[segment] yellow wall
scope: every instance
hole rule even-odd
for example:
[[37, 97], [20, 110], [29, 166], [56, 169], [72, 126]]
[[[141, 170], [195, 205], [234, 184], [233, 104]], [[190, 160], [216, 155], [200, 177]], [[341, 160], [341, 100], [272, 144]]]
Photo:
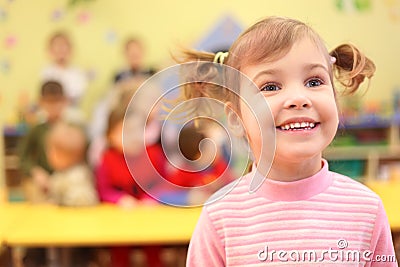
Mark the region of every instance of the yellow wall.
[[[117, 0], [91, 0], [83, 1], [72, 7], [67, 6], [69, 0], [0, 0], [0, 61], [1, 115], [8, 124], [15, 120], [15, 112], [19, 93], [27, 91], [32, 99], [39, 88], [39, 72], [48, 60], [45, 50], [47, 38], [52, 31], [66, 28], [71, 34], [75, 45], [74, 62], [86, 69], [96, 72], [96, 78], [91, 84], [84, 101], [85, 110], [89, 112], [102, 93], [109, 88], [112, 73], [123, 64], [121, 44], [127, 35], [132, 34], [142, 37], [148, 47], [147, 63], [161, 67], [171, 64], [168, 51], [174, 50], [178, 44], [191, 45], [204, 35], [220, 17], [229, 14], [236, 18], [245, 27], [267, 15], [283, 15], [301, 19], [312, 25], [327, 42], [328, 48], [332, 48], [342, 42], [352, 41], [368, 54], [377, 64], [377, 74], [365, 99], [389, 100], [392, 88], [400, 83], [400, 76], [398, 72], [398, 62], [400, 58], [400, 0], [290, 0], [286, 1], [270, 0], [223, 1], [207, 0], [194, 1], [184, 0], [153, 1]], [[370, 3], [370, 7], [365, 10], [340, 10], [336, 7], [338, 2], [359, 3]], [[57, 9], [64, 11], [63, 16], [57, 21], [52, 21], [51, 14]], [[116, 35], [116, 42], [107, 42], [105, 37], [108, 31], [114, 31]], [[83, 14], [89, 14], [89, 20], [85, 23], [81, 23], [78, 18]], [[16, 45], [7, 48], [6, 41], [15, 37]], [[5, 70], [4, 62], [10, 62], [9, 70]]]

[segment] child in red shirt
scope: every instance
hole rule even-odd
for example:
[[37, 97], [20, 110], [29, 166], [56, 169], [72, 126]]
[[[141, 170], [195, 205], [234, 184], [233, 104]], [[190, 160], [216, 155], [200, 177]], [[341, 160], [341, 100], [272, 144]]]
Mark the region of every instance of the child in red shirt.
[[[108, 147], [104, 152], [101, 162], [96, 171], [97, 185], [99, 196], [102, 201], [116, 204], [125, 208], [133, 208], [140, 203], [156, 203], [156, 201], [150, 198], [136, 182], [133, 178], [126, 163], [123, 148], [122, 138], [123, 122], [126, 109], [120, 107], [111, 112], [109, 117], [107, 133]], [[126, 267], [130, 266], [130, 247], [113, 247], [111, 250], [111, 256], [112, 266]], [[156, 246], [147, 246], [143, 248], [146, 255], [148, 266], [162, 266], [160, 255], [160, 247]], [[143, 154], [147, 152], [150, 155], [154, 154], [155, 161], [157, 158], [159, 145], [155, 144], [148, 147], [147, 151], [139, 152]], [[135, 155], [135, 160], [141, 160], [143, 157]], [[146, 167], [142, 170], [146, 173]], [[152, 182], [149, 181], [150, 187]]]

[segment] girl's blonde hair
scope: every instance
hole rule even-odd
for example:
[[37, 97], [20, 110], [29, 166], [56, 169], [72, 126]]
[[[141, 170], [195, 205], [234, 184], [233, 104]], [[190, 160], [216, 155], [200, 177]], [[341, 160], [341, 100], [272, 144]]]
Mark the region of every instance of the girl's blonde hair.
[[[233, 44], [229, 50], [229, 54], [224, 64], [240, 71], [243, 67], [262, 62], [272, 62], [286, 55], [294, 44], [304, 38], [310, 38], [315, 44], [324, 54], [328, 64], [332, 83], [334, 78], [344, 87], [343, 94], [350, 94], [355, 93], [365, 78], [371, 79], [375, 71], [375, 66], [373, 62], [362, 53], [353, 44], [343, 44], [338, 46], [329, 53], [322, 39], [311, 27], [304, 23], [294, 19], [279, 17], [269, 17], [258, 22], [243, 32]], [[232, 101], [235, 94], [218, 85], [205, 83], [188, 83], [184, 87], [180, 100], [185, 100], [203, 96], [208, 97], [212, 97], [222, 101]], [[199, 64], [197, 69], [185, 77], [186, 81], [205, 80], [211, 80], [220, 73], [216, 64]], [[183, 50], [181, 57], [175, 59], [179, 63], [198, 61], [204, 61], [213, 62], [215, 57], [214, 53], [203, 52], [191, 50]], [[332, 65], [332, 57], [336, 58], [336, 62]]]

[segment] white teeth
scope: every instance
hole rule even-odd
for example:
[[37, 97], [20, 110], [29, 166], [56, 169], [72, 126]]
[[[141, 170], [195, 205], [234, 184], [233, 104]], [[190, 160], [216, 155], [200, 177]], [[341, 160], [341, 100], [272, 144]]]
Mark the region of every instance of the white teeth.
[[281, 131], [282, 130], [297, 129], [311, 129], [315, 127], [315, 123], [309, 122], [294, 122], [296, 123], [292, 123], [280, 126]]

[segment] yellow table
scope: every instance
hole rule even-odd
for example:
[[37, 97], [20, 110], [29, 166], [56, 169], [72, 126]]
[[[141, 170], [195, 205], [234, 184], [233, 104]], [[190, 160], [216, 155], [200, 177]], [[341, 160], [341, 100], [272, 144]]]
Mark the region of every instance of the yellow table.
[[117, 206], [104, 204], [94, 207], [82, 208], [60, 207], [48, 205], [34, 205], [24, 204], [23, 210], [21, 219], [9, 226], [4, 238], [6, 245], [10, 247], [21, 246], [25, 247], [34, 246], [91, 246], [114, 245], [173, 244], [188, 244], [201, 210], [200, 208], [179, 208], [164, 206], [139, 206], [130, 210], [123, 209]]
[[371, 181], [366, 183], [366, 185], [380, 196], [384, 205], [385, 210], [387, 214], [390, 225], [392, 230], [398, 232], [400, 231], [400, 182], [390, 181]]
[[23, 218], [23, 212], [25, 208], [25, 205], [15, 204], [3, 203], [1, 204], [0, 205], [0, 244], [1, 246], [4, 242], [6, 237], [10, 232], [11, 229], [15, 223], [16, 223]]

